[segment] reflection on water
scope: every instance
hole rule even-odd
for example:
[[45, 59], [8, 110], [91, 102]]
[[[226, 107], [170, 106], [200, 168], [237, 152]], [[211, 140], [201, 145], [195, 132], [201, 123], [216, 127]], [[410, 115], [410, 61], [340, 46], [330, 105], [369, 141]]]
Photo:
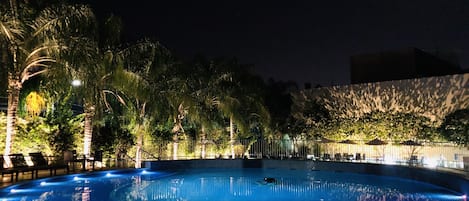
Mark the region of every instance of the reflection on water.
[[[0, 200], [43, 201], [151, 201], [197, 201], [201, 200], [212, 201], [247, 201], [251, 200], [260, 201], [266, 200], [271, 201], [281, 200], [296, 201], [312, 200], [323, 201], [348, 200], [373, 201], [442, 200], [464, 200], [460, 196], [441, 188], [423, 183], [395, 178], [335, 172], [319, 171], [308, 171], [265, 169], [218, 170], [211, 169], [171, 174], [154, 173], [146, 174], [137, 173], [113, 174], [112, 176], [98, 175], [65, 179], [47, 179], [13, 186], [0, 191]], [[275, 178], [275, 182], [271, 183], [263, 182], [265, 177]]]
[[[205, 173], [201, 172], [176, 175], [158, 180], [143, 181], [138, 184], [134, 183], [129, 186], [118, 189], [114, 200], [166, 200], [178, 201], [205, 200], [228, 200], [232, 201], [243, 200], [267, 200], [271, 201], [280, 200], [364, 200], [381, 200], [385, 201], [396, 200], [463, 200], [459, 197], [451, 194], [443, 189], [417, 182], [384, 177], [368, 176], [342, 173], [326, 172], [313, 172], [305, 173], [301, 171], [265, 171], [253, 170], [249, 172], [243, 171], [217, 172]], [[260, 181], [266, 176], [275, 176], [277, 180], [275, 184], [267, 184]], [[450, 195], [445, 197], [441, 195]]]

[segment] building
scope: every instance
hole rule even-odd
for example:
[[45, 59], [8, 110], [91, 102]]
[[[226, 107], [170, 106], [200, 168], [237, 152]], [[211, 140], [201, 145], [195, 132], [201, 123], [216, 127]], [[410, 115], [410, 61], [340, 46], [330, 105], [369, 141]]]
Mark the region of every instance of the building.
[[428, 77], [450, 75], [463, 73], [454, 54], [443, 53], [435, 54], [431, 54], [416, 48], [407, 48], [405, 49], [357, 55], [351, 57], [351, 83], [353, 84], [377, 82], [408, 79]]

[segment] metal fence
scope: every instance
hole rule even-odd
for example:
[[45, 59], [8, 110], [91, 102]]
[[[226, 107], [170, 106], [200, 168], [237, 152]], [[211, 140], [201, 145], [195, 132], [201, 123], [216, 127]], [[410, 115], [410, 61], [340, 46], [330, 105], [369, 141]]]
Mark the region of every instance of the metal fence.
[[[442, 143], [402, 144], [395, 142], [387, 142], [381, 145], [369, 145], [364, 141], [328, 142], [323, 142], [311, 140], [280, 140], [276, 141], [258, 140], [254, 141], [246, 140], [239, 140], [232, 143], [217, 143], [207, 140], [204, 142], [188, 140], [182, 140], [176, 143], [170, 141], [149, 145], [144, 147], [143, 158], [146, 160], [172, 160], [191, 159], [240, 158], [249, 159], [258, 158], [288, 160], [286, 159], [337, 161], [350, 162], [410, 165], [430, 167], [439, 167], [459, 169], [464, 169], [465, 160], [469, 158], [469, 150], [465, 147], [461, 147], [451, 143]], [[469, 163], [467, 160], [466, 169]]]

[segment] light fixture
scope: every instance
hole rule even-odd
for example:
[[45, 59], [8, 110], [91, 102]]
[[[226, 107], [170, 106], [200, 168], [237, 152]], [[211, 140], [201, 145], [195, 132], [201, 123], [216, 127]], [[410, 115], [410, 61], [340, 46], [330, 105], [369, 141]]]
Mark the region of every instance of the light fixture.
[[71, 82], [72, 86], [77, 87], [82, 85], [82, 84], [81, 80], [75, 79]]

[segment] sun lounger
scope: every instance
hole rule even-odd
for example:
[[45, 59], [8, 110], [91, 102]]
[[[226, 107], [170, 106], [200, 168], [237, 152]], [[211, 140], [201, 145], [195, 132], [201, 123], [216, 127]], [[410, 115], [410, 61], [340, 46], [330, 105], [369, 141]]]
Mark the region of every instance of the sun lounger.
[[88, 160], [92, 163], [92, 170], [95, 170], [95, 163], [98, 162], [102, 162], [103, 155], [102, 151], [96, 151], [94, 154], [93, 158], [92, 160]]
[[11, 154], [8, 156], [11, 162], [12, 167], [9, 167], [8, 170], [14, 171], [16, 174], [16, 181], [18, 181], [18, 177], [19, 173], [22, 173], [23, 174], [27, 172], [31, 172], [31, 179], [34, 179], [34, 174], [36, 170], [34, 167], [32, 167], [28, 166], [23, 154]]
[[66, 150], [68, 151], [64, 151], [64, 163], [68, 165], [69, 166], [71, 165], [73, 173], [75, 171], [76, 167], [76, 163], [78, 163], [82, 166], [83, 170], [85, 167], [84, 162], [85, 164], [85, 160], [83, 159], [78, 159], [77, 156], [76, 150]]
[[29, 153], [30, 158], [33, 163], [33, 166], [30, 167], [36, 170], [35, 171], [36, 179], [38, 176], [38, 170], [49, 170], [50, 172], [50, 176], [56, 175], [57, 170], [60, 169], [65, 169], [68, 174], [69, 172], [69, 168], [68, 164], [62, 163], [49, 164], [48, 162], [42, 154], [41, 152], [37, 152], [33, 153]]
[[3, 178], [6, 175], [11, 175], [10, 183], [11, 182], [13, 182], [15, 174], [17, 175], [18, 174], [18, 170], [11, 168], [5, 168], [5, 161], [3, 157], [4, 156], [0, 157], [1, 163], [0, 169], [1, 175]]

